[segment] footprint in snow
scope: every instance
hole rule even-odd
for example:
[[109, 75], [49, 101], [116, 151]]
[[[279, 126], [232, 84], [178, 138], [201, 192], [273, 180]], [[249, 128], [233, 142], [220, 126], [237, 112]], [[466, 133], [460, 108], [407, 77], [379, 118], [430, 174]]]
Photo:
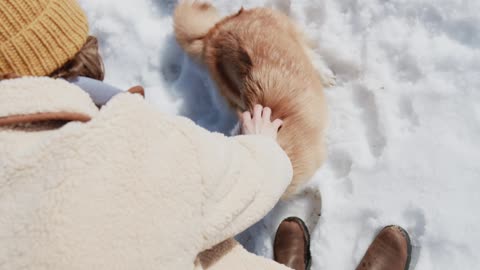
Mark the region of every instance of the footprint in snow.
[[267, 4], [267, 7], [271, 7], [276, 9], [284, 13], [284, 14], [289, 15], [291, 14], [291, 0], [274, 0]]
[[187, 56], [185, 55], [180, 47], [176, 41], [174, 35], [172, 34], [167, 38], [166, 47], [161, 56], [161, 73], [165, 81], [170, 84], [176, 82], [180, 76], [183, 70], [182, 59]]
[[355, 101], [357, 104], [363, 111], [363, 121], [365, 122], [366, 130], [366, 137], [368, 141], [370, 152], [377, 158], [381, 156], [386, 146], [386, 138], [383, 130], [380, 124], [380, 120], [379, 115], [378, 108], [375, 95], [372, 91], [361, 85], [359, 85], [354, 89]]

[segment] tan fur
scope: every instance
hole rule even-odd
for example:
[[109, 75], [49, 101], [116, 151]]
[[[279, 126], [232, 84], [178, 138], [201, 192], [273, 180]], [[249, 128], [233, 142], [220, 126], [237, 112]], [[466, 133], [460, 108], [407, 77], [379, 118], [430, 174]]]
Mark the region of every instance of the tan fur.
[[[269, 9], [261, 8], [249, 10], [242, 10], [213, 24], [212, 14], [215, 9], [211, 5], [194, 2], [183, 2], [177, 8], [175, 14], [175, 25], [177, 39], [186, 52], [207, 66], [221, 93], [236, 110], [252, 110], [253, 106], [258, 103], [272, 108], [274, 118], [284, 119], [284, 124], [279, 133], [278, 141], [290, 158], [294, 169], [294, 178], [285, 195], [287, 197], [295, 192], [298, 186], [310, 179], [323, 162], [325, 157], [324, 134], [327, 116], [327, 111], [320, 77], [309, 59], [305, 39], [286, 15]], [[208, 25], [212, 26], [207, 30], [203, 29]]]
[[186, 52], [195, 59], [200, 60], [203, 53], [205, 36], [214, 25], [222, 19], [214, 7], [208, 4], [195, 2], [185, 1], [177, 7], [174, 14], [175, 30], [176, 38], [179, 43]]

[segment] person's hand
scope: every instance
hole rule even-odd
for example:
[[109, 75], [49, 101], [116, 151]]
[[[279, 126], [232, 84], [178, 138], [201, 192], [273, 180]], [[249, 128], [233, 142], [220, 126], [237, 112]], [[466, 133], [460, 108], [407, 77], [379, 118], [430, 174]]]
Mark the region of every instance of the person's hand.
[[240, 118], [242, 129], [242, 134], [247, 135], [261, 135], [269, 137], [276, 140], [279, 128], [282, 126], [283, 122], [282, 120], [278, 119], [271, 121], [271, 116], [272, 112], [270, 108], [259, 105], [255, 105], [253, 115], [247, 111], [242, 114]]

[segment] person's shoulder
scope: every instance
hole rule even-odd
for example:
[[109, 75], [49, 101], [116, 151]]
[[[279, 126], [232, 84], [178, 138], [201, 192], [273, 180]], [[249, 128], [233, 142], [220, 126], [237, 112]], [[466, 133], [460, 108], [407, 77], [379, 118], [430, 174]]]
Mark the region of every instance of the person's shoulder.
[[181, 133], [189, 136], [190, 131], [196, 128], [198, 128], [193, 121], [185, 117], [180, 116], [163, 112], [158, 108], [144, 100], [142, 96], [126, 92], [126, 93], [115, 96], [105, 105], [101, 108], [100, 112], [95, 118], [93, 122], [106, 128], [117, 126], [121, 126], [125, 128], [140, 128], [147, 133], [156, 132]]
[[147, 102], [139, 95], [126, 92], [125, 93], [119, 94], [114, 97], [100, 109], [100, 114], [93, 120], [103, 122], [108, 122], [114, 124], [126, 123], [135, 125], [152, 125], [152, 121], [156, 123], [165, 121], [166, 122], [170, 121], [170, 117], [167, 115], [161, 112]]

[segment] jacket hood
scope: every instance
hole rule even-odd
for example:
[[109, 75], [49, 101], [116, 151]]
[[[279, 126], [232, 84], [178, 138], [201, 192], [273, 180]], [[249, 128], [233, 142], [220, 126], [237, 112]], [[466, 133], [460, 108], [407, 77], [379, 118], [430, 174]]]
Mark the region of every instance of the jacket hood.
[[26, 77], [15, 79], [0, 81], [0, 126], [30, 122], [57, 120], [66, 121], [76, 121], [87, 122], [97, 114], [98, 110], [87, 93], [78, 87], [61, 79], [53, 79], [45, 77]]

